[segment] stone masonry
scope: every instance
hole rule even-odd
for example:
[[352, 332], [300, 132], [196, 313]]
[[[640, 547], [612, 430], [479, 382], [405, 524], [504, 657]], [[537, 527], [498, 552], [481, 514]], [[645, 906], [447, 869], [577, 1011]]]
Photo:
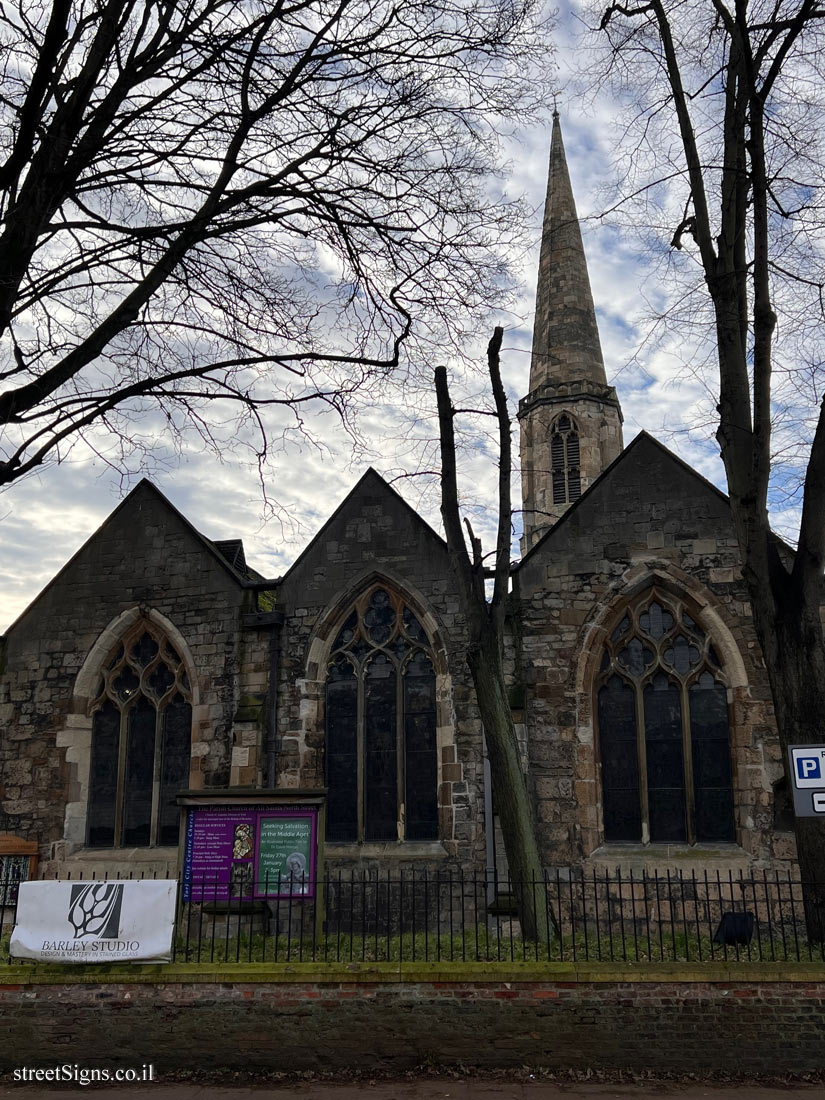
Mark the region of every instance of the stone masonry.
[[193, 717], [190, 788], [265, 786], [264, 746], [269, 698], [269, 617], [260, 607], [273, 599], [282, 619], [277, 705], [277, 783], [284, 788], [324, 788], [324, 705], [328, 649], [356, 595], [376, 581], [403, 592], [430, 637], [435, 664], [437, 699], [439, 842], [329, 846], [327, 867], [440, 867], [450, 863], [471, 870], [485, 867], [482, 737], [462, 644], [463, 623], [451, 588], [445, 543], [372, 471], [367, 474], [283, 579], [263, 586], [243, 577], [145, 481], [134, 491], [10, 631], [4, 642], [5, 668], [0, 697], [0, 831], [39, 841], [42, 871], [78, 874], [156, 873], [177, 875], [179, 849], [88, 849], [85, 844], [92, 720], [89, 709], [103, 669], [125, 631], [146, 620], [167, 635], [183, 658], [192, 687]]
[[552, 482], [551, 429], [556, 417], [565, 412], [574, 419], [579, 434], [581, 487], [584, 491], [622, 451], [622, 416], [616, 392], [607, 382], [582, 238], [564, 149], [558, 112], [554, 117], [536, 299], [529, 391], [519, 404], [524, 532], [521, 549], [526, 552], [563, 513], [567, 505], [554, 503]]
[[[142, 482], [12, 627], [3, 643], [5, 673], [0, 684], [0, 830], [39, 841], [45, 871], [65, 865], [81, 870], [73, 854], [83, 849], [92, 721], [88, 708], [99, 681], [101, 668], [115, 650], [124, 631], [143, 617], [161, 628], [181, 653], [192, 683], [193, 716], [190, 787], [219, 786], [230, 781], [236, 731], [240, 741], [248, 731], [234, 726], [234, 715], [246, 672], [242, 665], [245, 642], [238, 626], [251, 601], [243, 580], [148, 482]], [[147, 873], [177, 871], [177, 849], [145, 849], [115, 853], [87, 853], [86, 861], [104, 858], [109, 872], [134, 870], [137, 861]]]
[[[608, 384], [558, 116], [554, 120], [529, 392], [520, 404], [525, 532], [522, 561], [514, 567], [505, 650], [510, 699], [538, 827], [542, 856], [548, 868], [710, 871], [791, 870], [795, 856], [791, 822], [783, 809], [782, 764], [763, 661], [756, 641], [727, 498], [644, 432], [623, 451], [621, 411], [615, 390]], [[485, 776], [483, 732], [466, 660], [467, 637], [445, 543], [375, 471], [365, 474], [282, 578], [264, 579], [246, 567], [240, 540], [215, 544], [201, 534], [148, 482], [141, 482], [0, 640], [0, 834], [37, 842], [45, 873], [178, 873], [179, 848], [86, 848], [94, 702], [108, 661], [142, 623], [170, 641], [185, 668], [192, 706], [189, 788], [323, 789], [327, 780], [327, 677], [332, 646], [356, 601], [379, 585], [410, 609], [423, 629], [435, 670], [438, 840], [404, 840], [404, 789], [399, 778], [398, 840], [328, 845], [327, 866], [359, 873], [413, 869], [507, 872], [494, 821], [486, 819], [496, 781]], [[713, 651], [715, 699], [726, 693], [735, 820], [723, 844], [651, 844], [641, 828], [638, 843], [606, 844], [596, 696], [607, 642], [627, 611], [649, 596], [683, 609]], [[551, 428], [561, 412], [574, 420], [578, 435], [580, 488], [563, 504], [553, 503]], [[691, 737], [682, 728], [685, 775], [691, 763]], [[631, 753], [647, 752], [642, 727]], [[399, 721], [398, 744], [407, 737]]]
[[563, 864], [589, 858], [601, 845], [600, 787], [593, 686], [606, 637], [611, 633], [629, 599], [652, 588], [683, 593], [690, 601], [696, 619], [714, 639], [727, 681], [737, 822], [738, 849], [604, 851], [605, 865], [662, 866], [676, 859], [676, 867], [733, 868], [762, 867], [794, 858], [793, 835], [775, 827], [773, 787], [783, 773], [780, 750], [773, 721], [770, 694], [740, 571], [738, 550], [726, 498], [644, 433], [523, 560], [515, 572], [515, 593], [520, 606], [522, 667], [530, 743], [530, 768], [544, 848]]
[[465, 868], [484, 867], [483, 768], [480, 727], [472, 686], [464, 657], [464, 624], [452, 584], [445, 544], [377, 474], [369, 471], [284, 577], [277, 593], [286, 618], [280, 688], [284, 704], [279, 710], [279, 774], [282, 785], [311, 787], [324, 785], [324, 698], [329, 649], [356, 595], [376, 580], [405, 594], [431, 639], [436, 670], [440, 844], [362, 845], [360, 851], [330, 845], [328, 855], [344, 867], [355, 861], [364, 869], [380, 858], [382, 865], [459, 858]]

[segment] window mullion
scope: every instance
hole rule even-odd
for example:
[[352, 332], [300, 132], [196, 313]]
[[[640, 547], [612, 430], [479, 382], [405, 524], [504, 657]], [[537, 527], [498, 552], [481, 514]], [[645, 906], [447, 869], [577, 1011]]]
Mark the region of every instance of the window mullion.
[[150, 847], [156, 847], [158, 843], [158, 833], [160, 810], [161, 775], [162, 755], [162, 735], [163, 713], [158, 706], [156, 712], [152, 798], [152, 804], [150, 822]]
[[[429, 839], [432, 829], [437, 830], [437, 757], [435, 707], [430, 714], [427, 701], [435, 696], [424, 671], [418, 669], [410, 682], [405, 672], [405, 660], [416, 645], [427, 646], [427, 635], [412, 611], [407, 608], [397, 594], [377, 588], [358, 599], [332, 645], [331, 653], [338, 654], [350, 643], [355, 674], [355, 699], [346, 694], [347, 722], [355, 718], [355, 776], [350, 762], [346, 763], [348, 823], [355, 809], [355, 837], [350, 823], [347, 835], [361, 844], [370, 839], [386, 840]], [[329, 739], [335, 701], [330, 699], [328, 688], [326, 723]], [[408, 745], [407, 723], [413, 722]], [[354, 807], [350, 784], [355, 781]], [[432, 676], [432, 662], [428, 659], [428, 667]], [[427, 789], [432, 782], [431, 801]], [[385, 681], [390, 676], [395, 678], [392, 684]], [[350, 710], [355, 701], [355, 716]]]
[[692, 748], [692, 743], [690, 727], [689, 695], [685, 681], [680, 681], [682, 720], [683, 763], [685, 780], [686, 824], [687, 840], [689, 845], [694, 845], [696, 841], [695, 822], [695, 805]]
[[366, 725], [364, 675], [367, 662], [365, 659], [358, 670], [357, 691], [356, 757], [357, 811], [357, 838], [360, 843], [365, 837], [365, 805], [366, 801], [365, 780], [365, 726]]
[[121, 847], [123, 842], [123, 827], [127, 739], [128, 735], [128, 720], [130, 708], [121, 708], [120, 737], [119, 736], [117, 778], [115, 801], [114, 846]]
[[405, 711], [404, 704], [404, 676], [402, 667], [399, 663], [396, 679], [396, 748], [397, 782], [397, 807], [398, 841], [404, 840], [406, 829], [405, 778], [406, 752], [404, 732]]
[[649, 805], [644, 710], [644, 697], [641, 683], [635, 679], [633, 680], [636, 699], [637, 751], [639, 770], [639, 785], [641, 808], [642, 844], [650, 844]]
[[[737, 772], [733, 741], [734, 721], [733, 709], [728, 687], [723, 683], [726, 693], [726, 708], [725, 712], [727, 721], [728, 747], [731, 781], [731, 807], [733, 815], [733, 832], [732, 841], [742, 844], [739, 834], [738, 822], [739, 816], [738, 812], [739, 806], [736, 794], [737, 789], [736, 780]], [[707, 670], [714, 674], [708, 666]]]
[[[121, 638], [115, 654], [100, 671], [101, 683], [92, 707], [93, 715], [100, 706], [111, 706], [117, 710], [117, 731], [111, 730], [110, 776], [114, 775], [113, 805], [110, 811], [113, 847], [120, 848], [124, 843], [155, 846], [162, 842], [164, 834], [163, 814], [164, 750], [170, 747], [164, 743], [167, 711], [154, 702], [156, 698], [168, 698], [172, 686], [176, 684], [181, 698], [189, 705], [191, 698], [189, 679], [178, 654], [170, 642], [159, 635], [144, 619]], [[183, 731], [180, 727], [174, 749], [181, 756]], [[87, 810], [87, 834], [89, 820], [97, 811], [90, 801]], [[187, 737], [191, 746], [191, 707]], [[132, 819], [135, 813], [140, 819], [137, 825]]]

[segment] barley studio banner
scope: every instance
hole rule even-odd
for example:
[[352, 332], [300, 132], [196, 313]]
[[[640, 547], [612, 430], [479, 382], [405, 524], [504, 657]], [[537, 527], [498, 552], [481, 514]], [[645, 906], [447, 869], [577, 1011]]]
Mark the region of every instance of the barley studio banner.
[[161, 962], [170, 960], [175, 911], [176, 884], [174, 880], [80, 882], [56, 881], [25, 882], [20, 885], [16, 922], [9, 947], [11, 956], [53, 962]]

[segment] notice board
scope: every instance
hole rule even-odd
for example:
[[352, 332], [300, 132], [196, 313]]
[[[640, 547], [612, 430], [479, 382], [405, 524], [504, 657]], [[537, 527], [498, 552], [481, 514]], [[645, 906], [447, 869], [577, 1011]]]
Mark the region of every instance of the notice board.
[[315, 896], [318, 874], [319, 805], [286, 804], [288, 805], [242, 804], [188, 806], [186, 813], [183, 871], [183, 900], [188, 901], [208, 901], [225, 902], [232, 899], [311, 898]]

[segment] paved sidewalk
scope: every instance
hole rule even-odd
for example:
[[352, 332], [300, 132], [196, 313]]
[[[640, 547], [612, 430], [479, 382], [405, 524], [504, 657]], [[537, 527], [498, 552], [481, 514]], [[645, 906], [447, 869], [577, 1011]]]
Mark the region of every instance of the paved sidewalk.
[[561, 1084], [538, 1081], [467, 1077], [375, 1082], [361, 1081], [339, 1085], [308, 1082], [298, 1084], [225, 1087], [206, 1084], [146, 1084], [139, 1086], [69, 1088], [64, 1086], [0, 1085], [0, 1100], [8, 1100], [24, 1091], [28, 1100], [59, 1096], [67, 1100], [84, 1097], [94, 1100], [145, 1100], [151, 1096], [152, 1100], [747, 1100], [790, 1100], [792, 1094], [806, 1100], [825, 1100], [825, 1085], [790, 1084], [786, 1087], [764, 1087], [750, 1083], [727, 1086], [671, 1083], [630, 1085], [592, 1082]]

